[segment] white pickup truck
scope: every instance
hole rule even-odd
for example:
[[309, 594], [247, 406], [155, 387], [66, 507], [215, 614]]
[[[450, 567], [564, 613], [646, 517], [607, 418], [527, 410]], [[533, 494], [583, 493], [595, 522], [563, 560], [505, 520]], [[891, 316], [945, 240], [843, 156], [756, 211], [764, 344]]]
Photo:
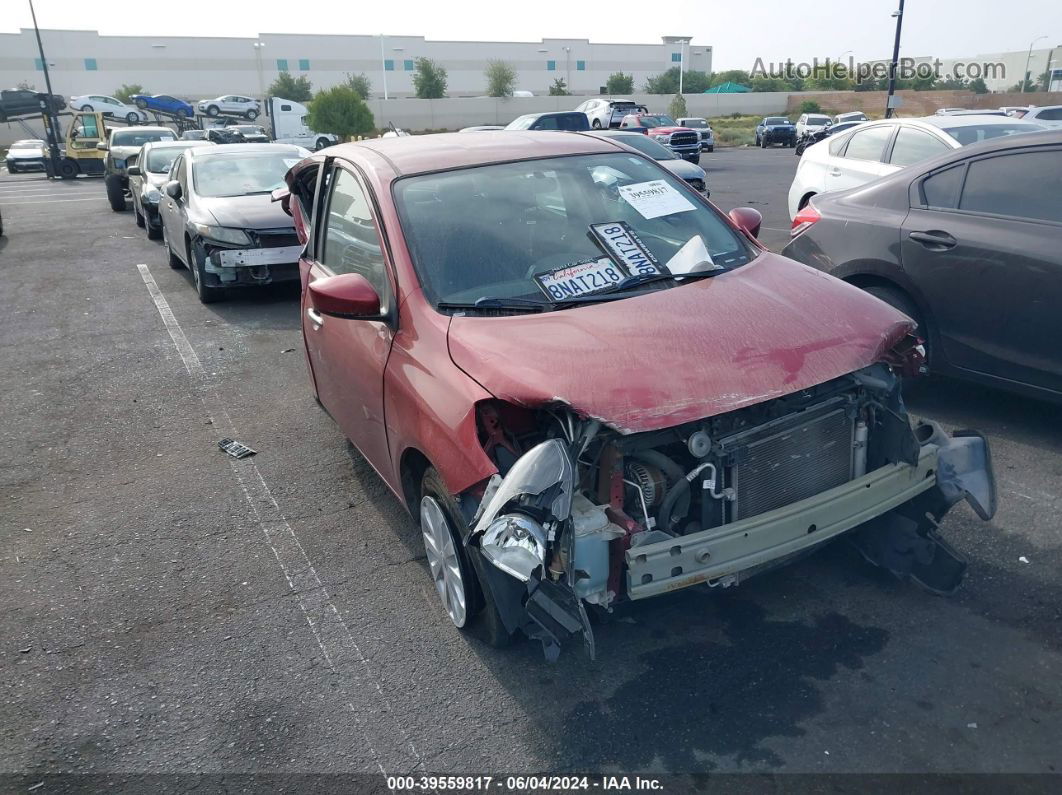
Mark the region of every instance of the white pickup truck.
[[271, 96], [266, 103], [271, 136], [276, 143], [293, 144], [317, 151], [340, 142], [336, 135], [316, 132], [309, 129], [306, 122], [308, 110], [305, 106], [294, 101]]

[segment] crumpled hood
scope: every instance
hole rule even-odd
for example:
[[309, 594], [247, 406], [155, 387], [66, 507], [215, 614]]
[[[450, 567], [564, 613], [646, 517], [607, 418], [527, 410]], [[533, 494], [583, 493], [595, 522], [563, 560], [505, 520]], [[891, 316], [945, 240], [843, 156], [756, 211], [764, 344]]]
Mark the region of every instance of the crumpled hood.
[[284, 211], [280, 202], [273, 202], [269, 193], [249, 196], [198, 198], [200, 206], [210, 212], [216, 220], [218, 225], [235, 228], [250, 229], [265, 229], [294, 228], [293, 218]]
[[732, 272], [634, 298], [540, 314], [505, 317], [453, 316], [448, 331], [449, 352], [455, 364], [497, 398], [524, 405], [566, 404], [582, 415], [597, 418], [624, 433], [656, 430], [723, 413], [808, 388], [877, 362], [914, 324], [906, 316], [856, 287], [772, 253], [763, 253], [756, 261]]
[[108, 150], [114, 159], [127, 159], [132, 156], [138, 154], [141, 148], [140, 146], [113, 146]]

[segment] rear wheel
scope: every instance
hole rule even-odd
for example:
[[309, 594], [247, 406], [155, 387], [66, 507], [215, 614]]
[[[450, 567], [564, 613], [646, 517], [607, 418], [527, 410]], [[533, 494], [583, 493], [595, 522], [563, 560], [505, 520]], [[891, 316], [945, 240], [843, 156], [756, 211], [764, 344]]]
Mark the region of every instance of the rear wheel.
[[93, 111], [93, 107], [89, 104], [85, 104], [78, 109], [82, 112], [91, 112]]
[[125, 118], [128, 124], [133, 124], [137, 123], [140, 119], [139, 114], [132, 112], [127, 113]]
[[315, 150], [318, 151], [329, 146], [331, 142], [327, 139], [323, 137], [318, 138], [315, 144]]
[[598, 119], [594, 119], [592, 123], [592, 127], [595, 129], [602, 129], [602, 125], [600, 120]]
[[107, 195], [108, 200], [113, 211], [118, 212], [123, 212], [126, 208], [124, 193], [121, 185], [120, 178], [111, 176], [106, 178], [105, 182]]
[[253, 109], [247, 111], [246, 116], [247, 119], [252, 120], [256, 119], [258, 115], [258, 111]]
[[168, 263], [171, 268], [177, 270], [186, 266], [184, 264], [171, 248], [164, 224], [161, 231], [163, 239], [163, 243], [167, 256]]
[[492, 600], [485, 595], [477, 580], [474, 569], [467, 558], [458, 528], [464, 527], [459, 509], [435, 469], [429, 467], [422, 478], [419, 520], [431, 577], [445, 609], [453, 624], [464, 632], [479, 627], [484, 640], [491, 646], [498, 648], [509, 644], [512, 638], [505, 628]]

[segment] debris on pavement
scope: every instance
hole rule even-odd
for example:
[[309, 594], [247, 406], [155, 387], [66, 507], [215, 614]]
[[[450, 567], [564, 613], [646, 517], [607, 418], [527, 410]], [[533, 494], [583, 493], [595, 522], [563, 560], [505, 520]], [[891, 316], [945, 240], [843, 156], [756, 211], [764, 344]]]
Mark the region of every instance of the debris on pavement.
[[257, 451], [232, 439], [224, 438], [218, 442], [218, 447], [236, 459], [240, 459], [255, 455]]

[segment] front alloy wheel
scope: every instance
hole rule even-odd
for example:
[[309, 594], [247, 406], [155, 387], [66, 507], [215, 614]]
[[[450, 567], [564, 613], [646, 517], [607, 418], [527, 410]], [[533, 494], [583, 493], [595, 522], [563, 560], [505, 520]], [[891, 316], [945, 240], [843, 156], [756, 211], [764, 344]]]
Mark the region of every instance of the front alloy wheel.
[[465, 584], [452, 530], [441, 506], [432, 496], [424, 496], [421, 501], [420, 514], [421, 528], [432, 579], [449, 616], [456, 627], [463, 628], [468, 620]]

